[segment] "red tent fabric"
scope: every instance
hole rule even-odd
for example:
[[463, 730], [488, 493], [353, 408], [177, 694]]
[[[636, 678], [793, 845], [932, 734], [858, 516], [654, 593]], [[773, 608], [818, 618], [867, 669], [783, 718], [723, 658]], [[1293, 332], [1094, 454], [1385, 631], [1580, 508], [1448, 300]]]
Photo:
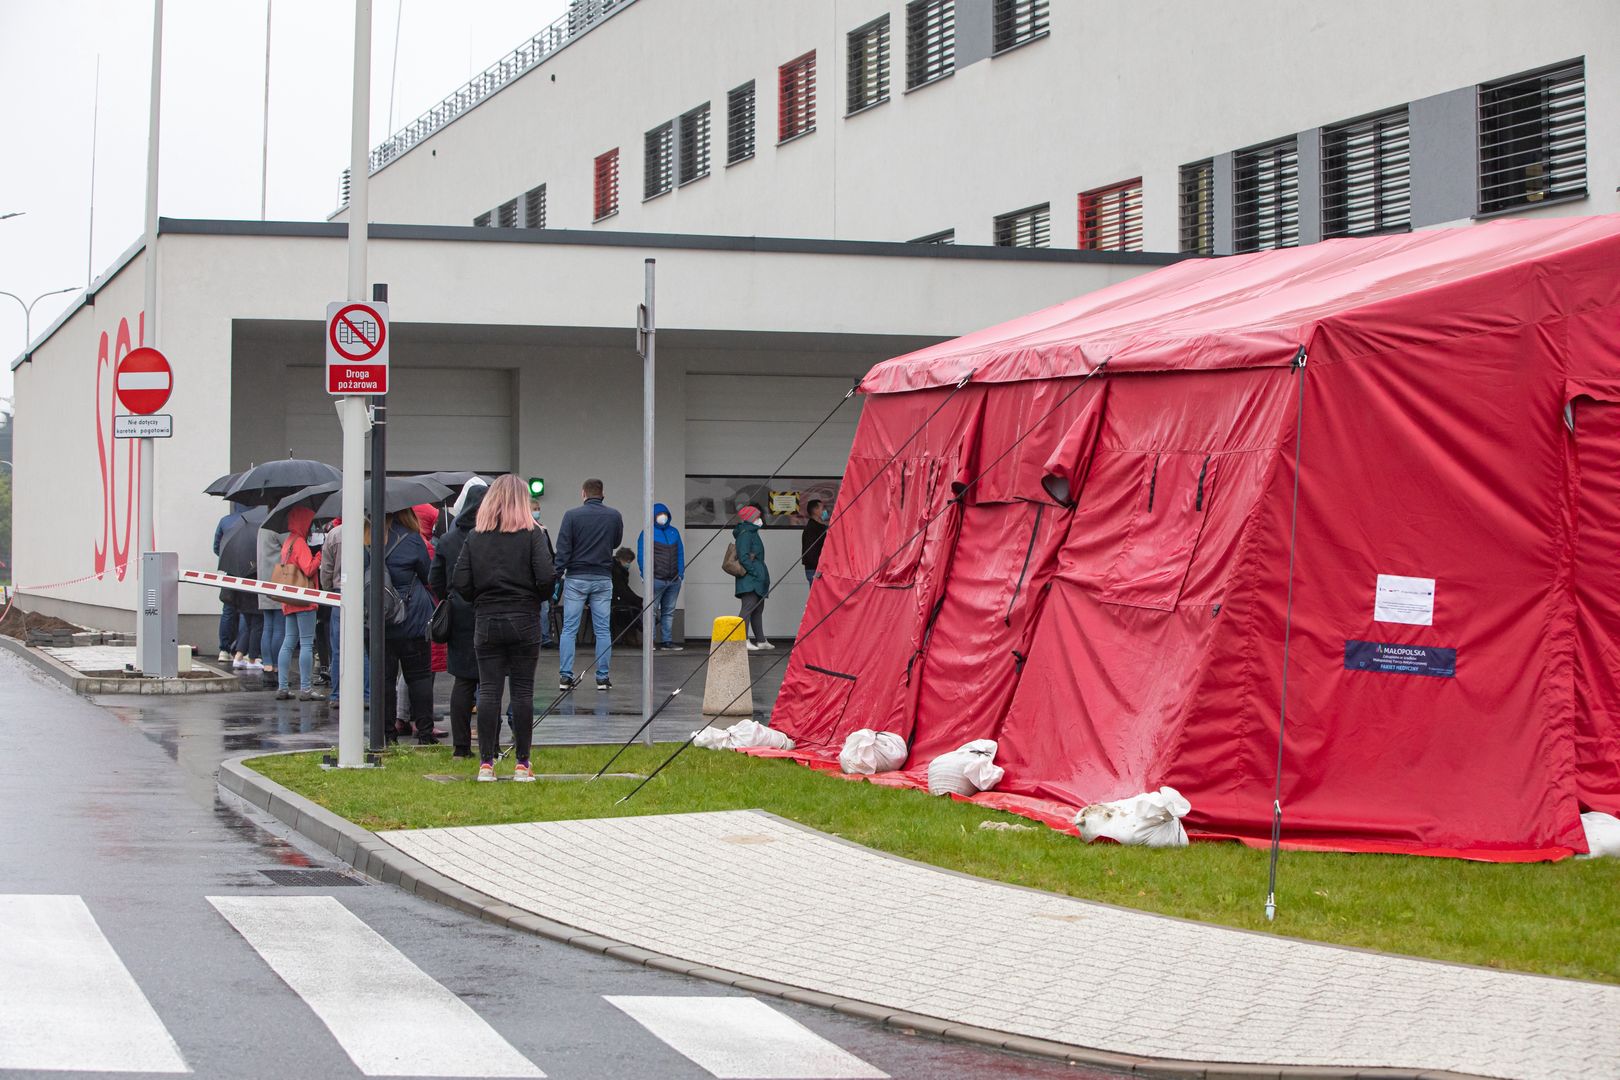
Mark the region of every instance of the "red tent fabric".
[[1557, 858], [1586, 850], [1579, 811], [1620, 809], [1620, 217], [1510, 221], [1181, 264], [877, 366], [861, 384], [868, 397], [815, 586], [772, 720], [813, 763], [833, 761], [847, 733], [865, 727], [901, 732], [911, 746], [908, 777], [917, 783], [932, 758], [975, 738], [996, 738], [1006, 779], [987, 800], [1059, 824], [1080, 806], [1173, 785], [1191, 800], [1190, 833], [1256, 842], [1269, 838], [1288, 632], [1287, 725], [1282, 774], [1285, 842], [1297, 846], [1510, 860]]

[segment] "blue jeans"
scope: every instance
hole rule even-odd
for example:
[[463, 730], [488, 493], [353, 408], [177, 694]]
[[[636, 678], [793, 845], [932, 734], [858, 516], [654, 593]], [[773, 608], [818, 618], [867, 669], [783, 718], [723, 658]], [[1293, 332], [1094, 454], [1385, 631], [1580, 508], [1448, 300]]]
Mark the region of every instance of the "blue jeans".
[[328, 628], [328, 645], [331, 657], [330, 666], [331, 693], [330, 699], [336, 701], [339, 696], [341, 669], [341, 609], [333, 608], [329, 617]]
[[541, 640], [542, 646], [554, 646], [556, 642], [552, 632], [551, 612], [552, 608], [551, 601], [547, 599], [542, 601], [540, 606], [541, 632]]
[[236, 636], [236, 650], [245, 660], [258, 661], [262, 659], [261, 643], [263, 628], [263, 619], [260, 611], [255, 608], [250, 610], [241, 610], [238, 615], [239, 619]]
[[611, 656], [611, 612], [612, 580], [608, 577], [582, 577], [568, 576], [564, 581], [562, 600], [563, 606], [563, 625], [560, 644], [560, 680], [573, 678], [576, 640], [584, 609], [589, 604], [595, 639], [596, 678], [600, 680], [608, 679]]
[[269, 665], [279, 667], [279, 660], [285, 628], [285, 616], [281, 609], [263, 611], [263, 627], [261, 639], [261, 651], [264, 662]]
[[299, 689], [306, 692], [311, 690], [314, 658], [313, 649], [316, 619], [316, 612], [311, 610], [286, 614], [284, 618], [285, 631], [277, 665], [278, 689], [289, 689], [289, 669], [295, 648], [298, 652], [299, 674]]
[[808, 568], [805, 568], [805, 574], [807, 582], [812, 585], [816, 575], [816, 570]]
[[223, 653], [230, 653], [234, 652], [237, 635], [238, 612], [234, 606], [229, 604], [223, 604], [218, 627], [219, 651]]
[[659, 640], [666, 645], [673, 643], [673, 626], [677, 599], [682, 585], [681, 578], [670, 580], [654, 580], [650, 602], [656, 605], [654, 610], [659, 622]]

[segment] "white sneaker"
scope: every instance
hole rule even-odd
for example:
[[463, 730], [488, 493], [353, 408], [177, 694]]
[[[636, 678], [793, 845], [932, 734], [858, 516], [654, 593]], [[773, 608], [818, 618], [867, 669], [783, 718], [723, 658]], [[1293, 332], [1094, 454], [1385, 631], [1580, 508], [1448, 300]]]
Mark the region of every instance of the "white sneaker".
[[748, 641], [746, 644], [746, 649], [751, 652], [762, 651], [763, 646], [753, 641]]
[[768, 640], [762, 640], [757, 643], [758, 648], [763, 651], [767, 651], [774, 650], [775, 646]]
[[232, 660], [232, 666], [233, 670], [242, 670], [249, 667], [249, 661], [244, 658], [239, 657]]
[[221, 663], [229, 662], [233, 661], [233, 657], [231, 653], [221, 650], [217, 657], [217, 661]]

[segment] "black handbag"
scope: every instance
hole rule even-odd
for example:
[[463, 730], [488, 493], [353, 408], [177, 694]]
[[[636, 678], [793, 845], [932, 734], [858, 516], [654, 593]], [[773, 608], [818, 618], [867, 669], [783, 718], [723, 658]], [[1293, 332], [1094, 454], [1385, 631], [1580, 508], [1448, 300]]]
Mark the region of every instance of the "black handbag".
[[433, 643], [446, 644], [450, 641], [452, 634], [452, 601], [447, 598], [437, 603], [431, 616], [428, 627], [428, 636]]

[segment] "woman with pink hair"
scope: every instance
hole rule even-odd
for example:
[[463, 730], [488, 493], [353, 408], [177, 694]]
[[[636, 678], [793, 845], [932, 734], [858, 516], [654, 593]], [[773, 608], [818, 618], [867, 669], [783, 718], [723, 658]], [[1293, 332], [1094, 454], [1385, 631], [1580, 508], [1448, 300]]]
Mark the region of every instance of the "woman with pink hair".
[[504, 475], [492, 484], [478, 511], [475, 528], [463, 546], [451, 578], [451, 589], [474, 606], [474, 645], [479, 671], [477, 718], [480, 765], [477, 780], [494, 781], [503, 691], [510, 682], [512, 727], [516, 762], [513, 780], [532, 782], [531, 753], [534, 683], [541, 642], [540, 602], [551, 595], [555, 573], [549, 545], [535, 525], [525, 484], [514, 475]]

